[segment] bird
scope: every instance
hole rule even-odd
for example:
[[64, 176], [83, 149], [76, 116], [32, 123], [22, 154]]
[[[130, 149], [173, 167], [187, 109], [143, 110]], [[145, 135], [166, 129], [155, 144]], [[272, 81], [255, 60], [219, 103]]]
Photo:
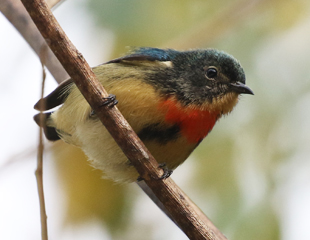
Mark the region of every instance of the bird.
[[[241, 94], [254, 94], [252, 90], [245, 84], [246, 80], [245, 73], [239, 61], [225, 52], [210, 48], [181, 51], [147, 47], [132, 49], [128, 54], [92, 68], [97, 78], [110, 95], [109, 102], [112, 106], [115, 104], [142, 141], [164, 170], [164, 178], [168, 177], [179, 165], [183, 163], [200, 143], [210, 132], [221, 117], [230, 113], [237, 104]], [[136, 181], [139, 177], [138, 173], [100, 121], [95, 113], [79, 91], [71, 78], [60, 84], [52, 93], [41, 99], [35, 104], [34, 108], [43, 112], [34, 116], [36, 123], [43, 128], [47, 139], [53, 141], [61, 139], [67, 143], [81, 148], [88, 157], [91, 165], [95, 168], [102, 170], [104, 178], [108, 178], [119, 183], [127, 183]], [[39, 115], [43, 114], [42, 121]]]

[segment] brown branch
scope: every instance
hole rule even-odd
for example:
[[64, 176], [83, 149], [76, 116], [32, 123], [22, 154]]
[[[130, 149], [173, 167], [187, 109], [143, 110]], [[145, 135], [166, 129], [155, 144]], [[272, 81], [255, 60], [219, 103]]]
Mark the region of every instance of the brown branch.
[[72, 44], [54, 17], [44, 1], [40, 0], [21, 0], [43, 36], [47, 41], [50, 47], [76, 84], [79, 89], [110, 133], [126, 155], [136, 168], [142, 178], [144, 178], [146, 183], [165, 206], [174, 220], [190, 239], [227, 239], [216, 228], [175, 184], [170, 178], [163, 180], [158, 180], [162, 174], [162, 170], [158, 168], [158, 164], [148, 151], [116, 107], [113, 108], [103, 107], [104, 100], [108, 95], [102, 86], [97, 80], [91, 69], [83, 57]]
[[[20, 1], [12, 0], [0, 0], [0, 10], [3, 14], [19, 32], [35, 52], [39, 56], [41, 49], [48, 48], [47, 52], [45, 62], [47, 68], [56, 80], [59, 83], [64, 80], [69, 78], [69, 76], [58, 60], [53, 53], [49, 48], [46, 42], [40, 33], [27, 12], [23, 5]], [[49, 0], [49, 6], [52, 7], [60, 1], [53, 0]]]

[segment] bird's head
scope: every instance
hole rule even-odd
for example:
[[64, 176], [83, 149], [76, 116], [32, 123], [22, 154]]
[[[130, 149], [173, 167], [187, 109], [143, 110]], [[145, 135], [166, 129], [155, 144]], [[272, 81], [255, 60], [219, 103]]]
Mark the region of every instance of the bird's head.
[[210, 49], [204, 50], [197, 50], [182, 52], [174, 52], [172, 59], [172, 66], [177, 76], [174, 80], [180, 86], [182, 93], [177, 94], [180, 96], [184, 95], [182, 100], [188, 104], [192, 103], [201, 104], [205, 103], [206, 101], [210, 103], [215, 100], [223, 98], [227, 94], [233, 93], [234, 94], [253, 94], [252, 90], [245, 85], [245, 75], [243, 69], [238, 61], [230, 55], [221, 51]]

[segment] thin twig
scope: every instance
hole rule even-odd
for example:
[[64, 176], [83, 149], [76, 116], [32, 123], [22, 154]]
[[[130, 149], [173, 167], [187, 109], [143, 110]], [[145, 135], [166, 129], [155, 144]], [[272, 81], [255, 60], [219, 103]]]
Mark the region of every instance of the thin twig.
[[[40, 211], [41, 225], [41, 236], [42, 240], [48, 240], [47, 219], [47, 218], [44, 195], [43, 180], [43, 154], [44, 150], [43, 137], [43, 130], [44, 129], [40, 128], [39, 133], [39, 142], [38, 149], [37, 164], [37, 168], [35, 172], [35, 174], [37, 182], [37, 186], [39, 198]], [[44, 64], [44, 55], [46, 55], [47, 54], [42, 54], [41, 60], [42, 66], [42, 81], [41, 94], [41, 98], [43, 98], [44, 94], [45, 83], [46, 75]], [[43, 114], [39, 115], [41, 116], [40, 121], [44, 122], [43, 118]], [[46, 51], [43, 52], [46, 53]]]
[[158, 180], [164, 171], [158, 168], [158, 164], [148, 151], [116, 107], [113, 108], [103, 107], [104, 100], [108, 95], [102, 86], [97, 80], [86, 61], [73, 45], [63, 31], [44, 1], [40, 0], [21, 0], [44, 38], [49, 39], [48, 44], [91, 106], [97, 114], [100, 119], [131, 162], [135, 166], [141, 177], [145, 180], [147, 184], [165, 206], [173, 218], [184, 232], [190, 239], [226, 239], [206, 217], [201, 217], [201, 212], [175, 184], [170, 178], [163, 180]]

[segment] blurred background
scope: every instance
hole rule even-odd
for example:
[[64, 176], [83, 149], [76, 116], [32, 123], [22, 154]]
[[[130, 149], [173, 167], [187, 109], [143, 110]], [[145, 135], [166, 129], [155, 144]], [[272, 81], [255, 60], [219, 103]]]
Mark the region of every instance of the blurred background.
[[[239, 59], [245, 70], [248, 84], [253, 90], [256, 96], [242, 95], [240, 102], [232, 114], [220, 120], [212, 131], [186, 162], [173, 173], [172, 177], [176, 182], [230, 240], [260, 239], [269, 240], [310, 240], [310, 232], [310, 80], [310, 1], [304, 0], [178, 0], [160, 0], [156, 1], [138, 0], [66, 0], [56, 7], [54, 13], [71, 40], [85, 57], [92, 67], [126, 53], [131, 46], [145, 46], [181, 49], [200, 48], [216, 48], [226, 51]], [[46, 142], [44, 165], [44, 182], [50, 239], [70, 240], [89, 239], [125, 239], [129, 240], [160, 239], [188, 239], [185, 235], [162, 213], [135, 184], [117, 185], [101, 178], [101, 173], [91, 168], [82, 152], [75, 148], [60, 142], [55, 144]], [[36, 149], [38, 142], [38, 129], [32, 119], [34, 114], [33, 105], [39, 99], [42, 76], [39, 59], [11, 24], [0, 13], [0, 104], [1, 108], [0, 127], [0, 239], [40, 239], [40, 221], [37, 188], [34, 173], [36, 166]], [[52, 76], [48, 74], [46, 94], [58, 86]]]

